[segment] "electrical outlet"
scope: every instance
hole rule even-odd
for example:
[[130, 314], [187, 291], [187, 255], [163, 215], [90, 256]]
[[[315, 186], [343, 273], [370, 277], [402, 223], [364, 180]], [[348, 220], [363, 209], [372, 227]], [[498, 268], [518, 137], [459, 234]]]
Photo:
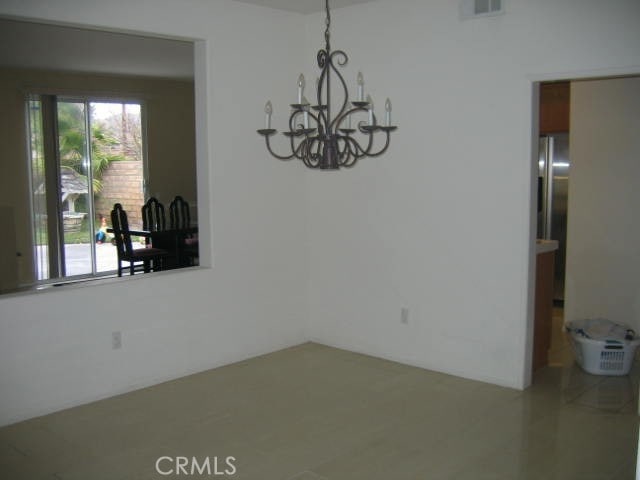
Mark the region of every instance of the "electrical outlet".
[[120, 331], [114, 331], [116, 332], [112, 332], [112, 349], [120, 349], [122, 346], [122, 336]]
[[408, 324], [409, 322], [409, 309], [405, 307], [402, 307], [401, 310], [401, 316], [400, 320], [402, 324]]

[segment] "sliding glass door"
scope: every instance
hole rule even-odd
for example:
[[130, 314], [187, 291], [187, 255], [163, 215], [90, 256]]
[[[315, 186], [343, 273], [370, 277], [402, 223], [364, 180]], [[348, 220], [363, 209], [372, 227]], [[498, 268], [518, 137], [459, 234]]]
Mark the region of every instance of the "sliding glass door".
[[[32, 210], [36, 279], [40, 282], [54, 281], [60, 279], [102, 275], [116, 269], [117, 253], [106, 230], [110, 224], [108, 216], [112, 204], [121, 200], [117, 195], [123, 195], [121, 185], [111, 188], [111, 198], [104, 190], [105, 183], [117, 184], [119, 177], [118, 169], [110, 168], [112, 163], [134, 159], [143, 166], [140, 103], [99, 102], [84, 98], [38, 95], [29, 99], [28, 104], [31, 148], [31, 172]], [[127, 188], [143, 198], [143, 169], [138, 168], [139, 175], [127, 178]]]

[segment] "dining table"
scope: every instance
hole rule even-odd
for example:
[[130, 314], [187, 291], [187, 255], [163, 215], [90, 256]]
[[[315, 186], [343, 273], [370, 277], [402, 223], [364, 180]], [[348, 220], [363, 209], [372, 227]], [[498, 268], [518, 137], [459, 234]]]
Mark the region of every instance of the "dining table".
[[[149, 240], [150, 246], [168, 251], [170, 255], [163, 263], [163, 269], [183, 268], [191, 265], [191, 260], [193, 249], [188, 246], [186, 240], [197, 236], [198, 230], [197, 226], [180, 229], [169, 229], [153, 231], [141, 229], [129, 229], [129, 234], [132, 236], [142, 237]], [[113, 228], [107, 228], [107, 232], [113, 234], [114, 232]]]

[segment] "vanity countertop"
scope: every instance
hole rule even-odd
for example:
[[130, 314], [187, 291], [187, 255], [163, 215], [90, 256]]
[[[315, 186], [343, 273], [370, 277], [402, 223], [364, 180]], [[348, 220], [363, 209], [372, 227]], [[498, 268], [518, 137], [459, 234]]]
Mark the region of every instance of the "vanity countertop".
[[536, 239], [536, 254], [551, 252], [556, 250], [559, 248], [559, 244], [557, 240]]

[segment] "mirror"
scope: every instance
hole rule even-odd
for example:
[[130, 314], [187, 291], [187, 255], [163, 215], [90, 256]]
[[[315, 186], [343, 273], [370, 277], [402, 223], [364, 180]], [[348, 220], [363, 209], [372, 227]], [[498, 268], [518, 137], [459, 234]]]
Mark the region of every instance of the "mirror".
[[189, 205], [190, 221], [187, 230], [162, 246], [169, 251], [174, 243], [188, 241], [190, 258], [177, 260], [180, 252], [172, 250], [163, 262], [164, 268], [197, 265], [197, 207], [194, 93], [194, 42], [5, 19], [0, 19], [0, 95], [2, 102], [0, 137], [0, 182], [0, 229], [0, 293], [69, 281], [92, 279], [114, 274], [118, 260], [111, 217], [113, 205], [120, 202], [128, 215], [130, 227], [140, 235], [132, 235], [133, 248], [146, 248], [153, 239], [146, 234], [140, 210], [147, 199], [154, 196], [165, 208], [166, 230], [171, 230], [170, 204], [178, 195]]

